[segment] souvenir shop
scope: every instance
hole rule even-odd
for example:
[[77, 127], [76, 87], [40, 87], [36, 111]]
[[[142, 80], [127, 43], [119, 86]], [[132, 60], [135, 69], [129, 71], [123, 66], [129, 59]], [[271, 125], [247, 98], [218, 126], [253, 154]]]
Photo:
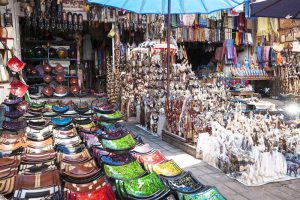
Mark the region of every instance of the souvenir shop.
[[[197, 153], [194, 155], [248, 186], [255, 186], [277, 181], [298, 178], [300, 166], [300, 139], [298, 125], [299, 108], [297, 104], [298, 84], [299, 45], [297, 31], [298, 21], [265, 18], [249, 19], [247, 5], [226, 7], [210, 14], [175, 14], [169, 15], [149, 14], [138, 14], [119, 9], [90, 4], [80, 0], [11, 1], [0, 0], [0, 7], [4, 9], [4, 20], [1, 24], [0, 86], [4, 85], [8, 94], [3, 96], [0, 113], [3, 117], [0, 133], [0, 197], [17, 200], [26, 199], [96, 199], [170, 199], [225, 199], [215, 186], [206, 185], [155, 149], [148, 144], [136, 133], [131, 131], [122, 121], [135, 121], [139, 127], [156, 136], [158, 140], [168, 137], [179, 143], [188, 145]], [[261, 97], [275, 97], [285, 100], [286, 107], [281, 108]], [[170, 45], [165, 41], [170, 32]], [[168, 67], [168, 53], [170, 53], [170, 66]], [[170, 31], [167, 21], [172, 25]]]

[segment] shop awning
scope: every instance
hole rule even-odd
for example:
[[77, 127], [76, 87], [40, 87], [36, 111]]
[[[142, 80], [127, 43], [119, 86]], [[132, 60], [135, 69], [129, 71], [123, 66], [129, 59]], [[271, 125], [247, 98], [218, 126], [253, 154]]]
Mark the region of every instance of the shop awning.
[[[233, 8], [243, 3], [246, 0], [171, 0], [171, 7], [170, 14], [179, 14], [200, 13], [210, 13], [216, 11]], [[168, 0], [89, 0], [86, 2], [100, 4], [104, 6], [118, 8], [137, 13], [142, 14], [168, 14]]]
[[277, 18], [296, 19], [300, 19], [300, 1], [298, 0], [257, 0], [257, 1], [250, 4], [250, 11], [251, 17], [264, 17]]

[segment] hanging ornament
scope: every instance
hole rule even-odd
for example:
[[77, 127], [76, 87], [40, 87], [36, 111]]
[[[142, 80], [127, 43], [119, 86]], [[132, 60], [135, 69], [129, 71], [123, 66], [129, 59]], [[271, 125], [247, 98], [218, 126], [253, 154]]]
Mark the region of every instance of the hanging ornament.
[[16, 79], [14, 79], [10, 84], [10, 92], [11, 94], [16, 96], [19, 97], [23, 97], [28, 89], [30, 87], [21, 81]]
[[14, 56], [12, 58], [11, 57], [7, 63], [7, 65], [11, 71], [12, 70], [14, 72], [18, 72], [22, 70], [26, 64], [27, 63], [22, 62], [21, 60]]

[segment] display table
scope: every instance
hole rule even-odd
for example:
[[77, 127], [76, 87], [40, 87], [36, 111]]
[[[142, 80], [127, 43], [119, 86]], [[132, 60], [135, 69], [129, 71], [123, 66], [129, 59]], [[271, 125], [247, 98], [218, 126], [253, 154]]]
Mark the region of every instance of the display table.
[[172, 145], [193, 156], [197, 158], [196, 151], [196, 147], [192, 145], [187, 143], [185, 139], [181, 137], [167, 131], [168, 130], [163, 130], [162, 133], [162, 140]]
[[230, 91], [232, 96], [238, 96], [249, 97], [253, 97], [254, 93], [254, 91]]

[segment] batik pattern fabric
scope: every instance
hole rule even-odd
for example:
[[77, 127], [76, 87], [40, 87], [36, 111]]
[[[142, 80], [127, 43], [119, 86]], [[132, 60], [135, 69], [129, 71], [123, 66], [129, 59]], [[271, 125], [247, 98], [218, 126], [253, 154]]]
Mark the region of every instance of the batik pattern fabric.
[[208, 18], [207, 20], [207, 15], [202, 14], [200, 15], [199, 16], [199, 27], [202, 28], [206, 28], [208, 24], [207, 22]]
[[260, 67], [264, 67], [264, 59], [263, 55], [264, 51], [263, 46], [257, 46], [255, 50], [256, 55], [257, 57], [257, 61]]
[[277, 58], [275, 50], [272, 48], [270, 48], [269, 57], [270, 58], [269, 61], [269, 67], [271, 67], [275, 65], [277, 60]]
[[186, 26], [193, 26], [195, 19], [196, 15], [194, 14], [184, 14], [183, 17], [183, 25]]
[[233, 39], [229, 39], [225, 41], [224, 40], [223, 47], [223, 53], [225, 56], [225, 64], [237, 64], [237, 56], [236, 49], [234, 45], [234, 41]]
[[269, 46], [257, 46], [255, 51], [257, 58], [257, 59], [259, 66], [264, 67], [268, 66], [271, 67], [276, 63], [277, 58], [275, 50]]
[[257, 21], [257, 36], [265, 36], [269, 35], [272, 31], [270, 24], [270, 19], [268, 18], [258, 18]]

